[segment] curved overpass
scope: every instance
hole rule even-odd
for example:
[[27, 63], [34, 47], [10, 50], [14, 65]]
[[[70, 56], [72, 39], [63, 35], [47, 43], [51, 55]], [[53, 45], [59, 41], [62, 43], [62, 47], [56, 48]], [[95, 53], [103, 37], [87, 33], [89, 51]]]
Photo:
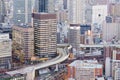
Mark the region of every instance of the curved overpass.
[[71, 49], [72, 46], [67, 44], [58, 44], [57, 47], [58, 45], [57, 52], [59, 55], [55, 58], [47, 61], [43, 63], [35, 64], [37, 65], [32, 65], [28, 67], [23, 68], [13, 71], [7, 72], [7, 74], [10, 74], [12, 76], [15, 74], [19, 73], [23, 74], [27, 74], [27, 80], [34, 80], [35, 74], [35, 70], [43, 68], [57, 64], [64, 61], [65, 60], [69, 57], [68, 50]]

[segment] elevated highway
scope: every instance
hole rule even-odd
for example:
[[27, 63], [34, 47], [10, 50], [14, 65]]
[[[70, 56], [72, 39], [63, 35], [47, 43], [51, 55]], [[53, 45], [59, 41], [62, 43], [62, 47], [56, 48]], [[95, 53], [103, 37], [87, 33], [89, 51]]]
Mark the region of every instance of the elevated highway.
[[57, 47], [57, 53], [59, 54], [56, 58], [49, 60], [45, 62], [34, 65], [28, 66], [30, 67], [25, 67], [20, 69], [8, 72], [6, 73], [12, 76], [19, 73], [22, 74], [27, 74], [26, 79], [29, 80], [34, 80], [35, 76], [35, 70], [36, 70], [48, 67], [59, 63], [62, 62], [68, 58], [69, 56], [68, 50], [72, 48], [72, 46], [67, 44], [59, 44], [57, 45], [58, 49]]
[[83, 47], [102, 47], [100, 48], [107, 47], [116, 47], [120, 48], [120, 44], [81, 44], [78, 46]]

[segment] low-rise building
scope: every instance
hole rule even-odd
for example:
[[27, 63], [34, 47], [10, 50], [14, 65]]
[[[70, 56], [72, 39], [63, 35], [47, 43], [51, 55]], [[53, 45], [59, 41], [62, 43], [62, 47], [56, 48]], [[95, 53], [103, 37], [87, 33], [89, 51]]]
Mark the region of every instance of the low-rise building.
[[75, 80], [73, 79], [78, 80], [95, 80], [97, 76], [102, 76], [103, 72], [103, 68], [102, 64], [100, 64], [96, 61], [98, 60], [87, 60], [79, 61], [81, 60], [77, 60], [68, 65], [68, 80], [73, 80], [71, 79]]

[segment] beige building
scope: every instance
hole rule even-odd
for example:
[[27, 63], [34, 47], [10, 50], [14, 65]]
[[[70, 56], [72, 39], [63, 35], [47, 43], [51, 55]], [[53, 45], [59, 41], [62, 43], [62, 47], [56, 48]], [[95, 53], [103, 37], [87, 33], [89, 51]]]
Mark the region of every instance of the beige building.
[[23, 54], [24, 58], [25, 59], [29, 59], [33, 56], [34, 50], [34, 43], [33, 28], [31, 26], [27, 25], [21, 25], [19, 26], [13, 26], [12, 30], [13, 30], [12, 34], [13, 36], [13, 48], [14, 54], [15, 52], [18, 56], [19, 55]]
[[33, 13], [33, 20], [34, 34], [34, 38], [35, 44], [34, 42], [35, 50], [35, 55], [36, 55], [42, 58], [44, 57], [48, 57], [50, 58], [55, 56], [56, 54], [56, 49], [57, 45], [56, 47], [57, 41], [57, 32], [56, 34], [57, 30], [57, 18], [56, 14], [44, 13]]
[[120, 13], [119, 15], [120, 11], [120, 3], [116, 4], [110, 4], [109, 8], [110, 16], [116, 17], [120, 17]]

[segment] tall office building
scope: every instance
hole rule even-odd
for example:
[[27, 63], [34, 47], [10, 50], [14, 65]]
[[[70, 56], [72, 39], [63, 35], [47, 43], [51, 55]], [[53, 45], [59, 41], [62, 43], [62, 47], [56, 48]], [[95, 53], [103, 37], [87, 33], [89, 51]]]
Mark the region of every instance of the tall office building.
[[79, 50], [80, 38], [80, 25], [78, 24], [70, 24], [69, 30], [68, 34], [69, 32], [68, 36], [68, 40], [69, 44], [71, 44], [73, 48], [76, 48], [74, 49]]
[[0, 0], [0, 23], [3, 23], [5, 20], [6, 13], [4, 0]]
[[35, 12], [51, 12], [49, 13], [54, 12], [54, 0], [35, 0], [35, 5], [34, 6]]
[[13, 23], [17, 25], [21, 24], [21, 23], [25, 24], [23, 23], [27, 24], [25, 23], [31, 23], [31, 20], [32, 16], [31, 18], [32, 10], [32, 0], [13, 0]]
[[57, 34], [56, 36], [57, 28], [57, 19], [56, 14], [44, 13], [33, 13], [33, 19], [34, 35], [34, 39], [35, 43], [34, 41], [35, 50], [35, 54], [40, 57], [42, 58], [45, 57], [50, 57], [48, 58], [52, 57], [56, 55], [56, 49], [57, 45], [56, 47], [57, 39]]
[[114, 4], [112, 3], [110, 4], [109, 5], [109, 15], [112, 16], [113, 22], [119, 23], [120, 21], [120, 13], [119, 15], [120, 11], [120, 3], [115, 4], [114, 2]]

